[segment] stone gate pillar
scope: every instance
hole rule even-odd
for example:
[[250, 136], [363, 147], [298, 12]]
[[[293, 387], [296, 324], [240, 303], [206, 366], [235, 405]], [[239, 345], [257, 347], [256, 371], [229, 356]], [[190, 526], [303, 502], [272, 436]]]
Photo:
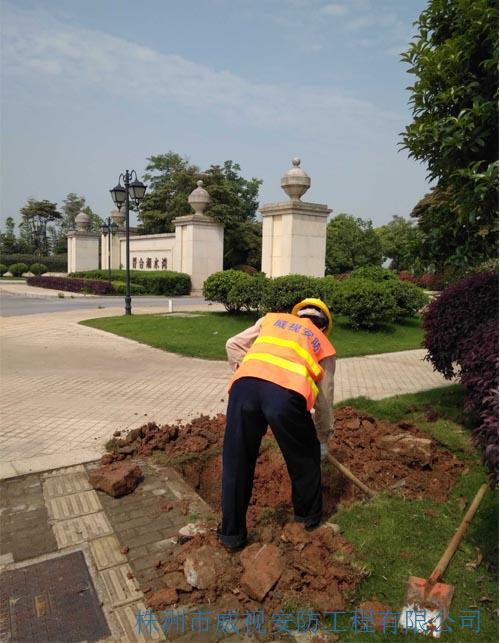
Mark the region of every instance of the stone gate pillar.
[[[121, 261], [121, 239], [125, 238], [126, 234], [124, 226], [125, 214], [118, 210], [111, 210], [111, 218], [117, 226], [115, 233], [111, 237], [111, 254], [110, 261], [112, 270], [123, 268]], [[108, 269], [108, 257], [109, 243], [107, 235], [101, 234], [101, 269]]]
[[210, 217], [202, 214], [209, 202], [208, 192], [203, 188], [203, 182], [198, 180], [197, 187], [190, 195], [188, 199], [191, 206], [194, 210], [194, 214], [178, 217], [173, 222], [175, 229], [175, 241], [173, 255], [173, 270], [190, 274], [192, 283], [192, 289], [191, 294], [196, 295], [201, 294], [204, 281], [212, 274], [223, 269], [223, 244], [224, 240], [223, 225], [215, 221]]
[[82, 209], [75, 218], [76, 229], [69, 231], [67, 235], [68, 243], [68, 272], [91, 270], [99, 268], [99, 233], [90, 232], [90, 218]]
[[292, 274], [297, 274], [320, 277], [325, 275], [326, 237], [326, 225], [328, 216], [331, 212], [327, 205], [321, 204], [302, 202], [301, 197], [309, 189], [311, 182], [310, 177], [300, 167], [300, 158], [293, 158], [293, 167], [285, 173], [281, 180], [281, 186], [289, 197], [289, 201], [264, 205], [260, 210], [262, 217], [262, 260], [261, 269], [269, 278]]

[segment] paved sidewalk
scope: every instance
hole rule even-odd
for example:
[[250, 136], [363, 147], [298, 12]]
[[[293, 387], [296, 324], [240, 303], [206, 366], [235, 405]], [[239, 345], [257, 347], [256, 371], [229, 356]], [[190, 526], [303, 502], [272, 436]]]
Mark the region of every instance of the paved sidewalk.
[[[202, 413], [211, 415], [226, 410], [226, 388], [230, 372], [226, 362], [200, 360], [167, 353], [109, 333], [79, 325], [81, 319], [122, 313], [122, 308], [102, 310], [81, 311], [2, 318], [1, 404], [2, 408], [1, 424], [2, 450], [0, 456], [0, 479], [92, 461], [101, 456], [105, 444], [115, 430], [128, 430], [149, 421], [165, 423], [192, 418]], [[426, 351], [416, 350], [339, 360], [336, 378], [336, 401], [360, 395], [378, 399], [392, 395], [419, 391], [449, 384], [422, 359]], [[160, 312], [158, 308], [144, 309], [139, 312]]]

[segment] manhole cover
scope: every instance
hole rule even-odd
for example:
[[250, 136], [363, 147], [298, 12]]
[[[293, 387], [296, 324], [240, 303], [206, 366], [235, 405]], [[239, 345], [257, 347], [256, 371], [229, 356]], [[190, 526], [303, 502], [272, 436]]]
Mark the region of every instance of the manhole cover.
[[0, 576], [0, 640], [5, 641], [35, 642], [42, 641], [94, 641], [110, 634], [82, 552], [77, 552], [15, 570], [3, 572]]

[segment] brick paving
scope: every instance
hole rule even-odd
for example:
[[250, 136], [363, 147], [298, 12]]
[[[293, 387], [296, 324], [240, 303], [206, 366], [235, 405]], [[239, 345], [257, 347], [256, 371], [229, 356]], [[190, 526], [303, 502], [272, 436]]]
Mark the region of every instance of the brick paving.
[[[189, 419], [202, 413], [211, 415], [225, 410], [227, 384], [230, 372], [226, 362], [189, 358], [169, 353], [102, 331], [79, 325], [81, 319], [122, 313], [121, 308], [21, 316], [2, 318], [2, 387], [0, 393], [2, 451], [0, 455], [0, 479], [95, 460], [114, 431], [133, 428], [151, 420], [166, 423]], [[340, 359], [337, 366], [335, 400], [364, 395], [375, 399], [442, 386], [449, 383], [423, 360], [425, 350], [414, 350], [363, 357]], [[158, 310], [144, 309], [140, 312], [158, 312]]]

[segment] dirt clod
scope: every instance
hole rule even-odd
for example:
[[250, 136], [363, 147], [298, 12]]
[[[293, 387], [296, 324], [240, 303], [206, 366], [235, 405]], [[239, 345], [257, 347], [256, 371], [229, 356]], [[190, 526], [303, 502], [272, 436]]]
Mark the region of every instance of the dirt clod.
[[120, 497], [131, 493], [138, 485], [142, 477], [142, 475], [140, 467], [130, 462], [115, 462], [90, 471], [89, 476], [90, 484], [96, 489], [104, 492], [113, 497]]
[[[166, 594], [154, 598], [159, 605], [195, 605], [212, 604], [215, 610], [226, 603], [250, 610], [280, 611], [285, 603], [310, 606], [323, 613], [353, 608], [347, 600], [366, 574], [363, 566], [352, 561], [362, 561], [362, 557], [340, 533], [341, 529], [332, 516], [331, 523], [307, 533], [302, 524], [293, 522], [290, 482], [285, 463], [272, 434], [269, 430], [264, 437], [255, 471], [254, 486], [247, 517], [250, 545], [240, 554], [229, 554], [219, 545], [213, 525], [195, 522], [196, 528], [177, 538], [177, 545], [165, 555], [163, 580]], [[348, 406], [336, 411], [336, 432], [329, 444], [330, 451], [370, 488], [399, 495], [407, 499], [430, 499], [434, 502], [445, 502], [452, 485], [462, 473], [465, 465], [410, 423], [390, 424]], [[221, 457], [226, 417], [220, 414], [215, 417], [201, 416], [188, 423], [162, 426], [151, 422], [116, 439], [116, 449], [108, 455], [115, 462], [132, 455], [147, 456], [158, 450], [164, 451], [167, 460], [214, 510], [219, 513], [222, 469]], [[329, 463], [322, 465], [323, 513], [328, 518], [334, 514], [339, 503], [347, 504], [365, 497]], [[162, 510], [188, 514], [190, 504], [181, 499], [165, 503]], [[259, 563], [258, 551], [265, 562]], [[428, 515], [434, 515], [434, 510], [427, 509]]]

